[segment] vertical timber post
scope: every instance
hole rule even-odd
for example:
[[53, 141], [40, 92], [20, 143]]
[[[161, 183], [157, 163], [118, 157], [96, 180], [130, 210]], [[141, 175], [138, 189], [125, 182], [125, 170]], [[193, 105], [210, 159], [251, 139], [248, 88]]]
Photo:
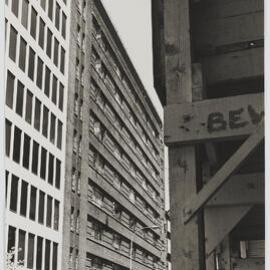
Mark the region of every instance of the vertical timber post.
[[[197, 217], [193, 218], [187, 225], [184, 225], [182, 217], [182, 209], [185, 201], [193, 194], [197, 192], [196, 165], [196, 150], [194, 146], [169, 146], [169, 165], [171, 222], [172, 248], [171, 257], [173, 270], [198, 270], [203, 268], [200, 258], [199, 226]], [[165, 49], [165, 66], [166, 88], [166, 99], [168, 105], [177, 103], [192, 102], [194, 98], [192, 94], [192, 68], [191, 57], [190, 34], [189, 0], [165, 0], [164, 5]]]

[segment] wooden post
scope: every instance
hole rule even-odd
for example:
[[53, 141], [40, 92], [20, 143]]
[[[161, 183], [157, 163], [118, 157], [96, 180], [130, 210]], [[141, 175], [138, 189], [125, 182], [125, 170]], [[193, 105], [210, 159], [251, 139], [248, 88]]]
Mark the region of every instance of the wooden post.
[[[192, 194], [197, 193], [196, 170], [196, 162], [195, 147], [191, 146], [178, 147], [176, 146], [169, 146], [169, 168], [170, 190], [171, 224], [172, 246], [171, 261], [173, 270], [197, 270], [202, 269], [200, 260], [199, 243], [199, 230], [196, 217], [188, 225], [184, 225], [181, 213], [184, 203]], [[192, 90], [192, 76], [190, 38], [189, 5], [189, 0], [164, 0], [165, 54], [166, 99], [168, 105], [193, 101]]]

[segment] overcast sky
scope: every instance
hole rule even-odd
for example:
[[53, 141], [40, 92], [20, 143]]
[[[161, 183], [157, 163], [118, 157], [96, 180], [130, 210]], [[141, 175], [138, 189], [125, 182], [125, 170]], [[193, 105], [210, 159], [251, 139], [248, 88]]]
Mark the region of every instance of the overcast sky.
[[152, 54], [152, 36], [151, 13], [151, 0], [101, 0], [114, 25], [137, 71], [147, 91], [161, 118], [162, 118], [162, 107], [160, 103], [153, 87], [153, 77]]

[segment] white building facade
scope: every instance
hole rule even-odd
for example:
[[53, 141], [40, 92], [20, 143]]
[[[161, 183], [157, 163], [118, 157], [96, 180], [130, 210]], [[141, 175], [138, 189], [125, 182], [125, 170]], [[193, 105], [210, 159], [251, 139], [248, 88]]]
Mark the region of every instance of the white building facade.
[[5, 20], [6, 42], [6, 70], [6, 104], [5, 108], [6, 128], [6, 158], [5, 162], [6, 178], [6, 251], [15, 248], [16, 252], [14, 261], [23, 261], [26, 268], [41, 270], [56, 270], [61, 268], [61, 252], [62, 242], [64, 186], [66, 117], [67, 99], [69, 36], [69, 24], [70, 2], [66, 0], [6, 0]]

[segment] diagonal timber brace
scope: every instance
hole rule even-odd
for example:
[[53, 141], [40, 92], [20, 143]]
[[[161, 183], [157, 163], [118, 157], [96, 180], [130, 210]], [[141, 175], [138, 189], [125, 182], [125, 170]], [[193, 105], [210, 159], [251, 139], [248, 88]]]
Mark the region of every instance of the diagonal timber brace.
[[259, 144], [263, 141], [264, 137], [264, 122], [261, 122], [257, 128], [248, 138], [222, 167], [212, 178], [202, 189], [199, 193], [193, 195], [188, 202], [184, 205], [183, 212], [183, 220], [185, 224], [188, 223], [191, 218], [197, 213], [199, 209], [203, 207], [211, 198], [222, 186], [229, 178], [239, 167], [255, 150]]

